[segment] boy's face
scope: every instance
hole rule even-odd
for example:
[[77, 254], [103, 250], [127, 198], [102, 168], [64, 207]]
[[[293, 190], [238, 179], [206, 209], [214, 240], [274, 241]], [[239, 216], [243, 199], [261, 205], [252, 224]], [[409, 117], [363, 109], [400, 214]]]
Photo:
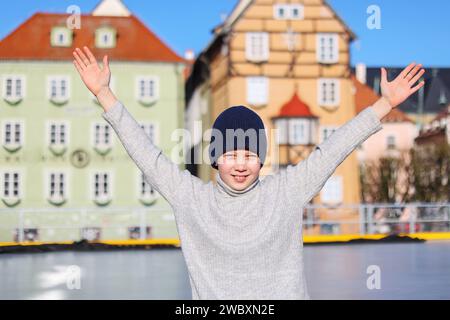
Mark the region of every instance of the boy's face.
[[261, 168], [260, 164], [260, 160], [257, 154], [247, 150], [233, 150], [235, 151], [230, 151], [220, 156], [217, 163], [220, 176], [225, 183], [232, 188], [239, 191], [245, 189], [257, 179]]

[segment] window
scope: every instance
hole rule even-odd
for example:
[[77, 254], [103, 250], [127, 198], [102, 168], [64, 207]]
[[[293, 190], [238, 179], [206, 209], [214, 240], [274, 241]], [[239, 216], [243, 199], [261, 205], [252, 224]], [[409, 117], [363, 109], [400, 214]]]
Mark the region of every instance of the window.
[[261, 105], [266, 105], [268, 102], [268, 79], [265, 77], [247, 77], [247, 101], [248, 103], [256, 106]]
[[24, 141], [24, 123], [20, 120], [7, 120], [3, 122], [2, 131], [2, 142], [4, 147], [11, 151], [15, 151], [23, 145]]
[[55, 145], [66, 145], [68, 142], [68, 126], [66, 123], [60, 122], [54, 122], [49, 124], [49, 133], [48, 131], [49, 139], [49, 144], [50, 146]]
[[62, 172], [49, 172], [46, 181], [47, 181], [46, 194], [47, 198], [51, 203], [55, 204], [59, 204], [63, 203], [66, 199], [67, 195], [67, 186], [68, 186], [66, 173]]
[[336, 126], [322, 126], [321, 129], [321, 135], [320, 142], [322, 142], [326, 140], [332, 133], [333, 133], [339, 128]]
[[267, 61], [269, 57], [269, 40], [268, 33], [262, 32], [251, 32], [246, 34], [246, 58], [251, 61], [258, 62]]
[[51, 33], [51, 38], [50, 36], [51, 41], [51, 45], [57, 47], [70, 47], [72, 44], [72, 39], [73, 35], [72, 31], [68, 28], [64, 27], [53, 27]]
[[340, 102], [340, 84], [338, 79], [319, 79], [318, 84], [318, 104], [321, 106], [328, 106], [337, 107]]
[[95, 172], [93, 176], [93, 199], [98, 203], [104, 204], [110, 201], [112, 197], [111, 187], [112, 183], [111, 174], [108, 172]]
[[141, 126], [144, 130], [152, 142], [153, 144], [157, 145], [158, 143], [158, 132], [156, 123], [148, 122], [146, 123], [141, 123]]
[[152, 103], [156, 101], [159, 97], [159, 82], [157, 77], [153, 76], [141, 76], [137, 78], [137, 83], [136, 87], [137, 93], [137, 100], [145, 104]]
[[395, 149], [396, 147], [396, 141], [395, 136], [391, 135], [388, 135], [387, 138], [387, 149]]
[[317, 36], [317, 58], [318, 62], [323, 63], [338, 63], [338, 55], [339, 51], [338, 46], [338, 35], [331, 33], [318, 33]]
[[8, 102], [12, 103], [16, 103], [23, 99], [25, 95], [25, 76], [10, 75], [6, 75], [8, 76], [4, 76], [3, 85], [3, 98]]
[[306, 144], [308, 144], [309, 140], [309, 124], [308, 120], [304, 119], [290, 119], [289, 122], [289, 141], [291, 145]]
[[275, 122], [276, 129], [278, 130], [278, 144], [287, 144], [287, 126], [288, 120], [286, 119], [276, 119]]
[[274, 6], [274, 15], [275, 19], [282, 20], [288, 20], [286, 19], [296, 20], [303, 19], [304, 17], [304, 9], [303, 5], [299, 4], [278, 4]]
[[329, 178], [322, 189], [321, 194], [321, 200], [322, 202], [331, 203], [338, 203], [342, 202], [343, 198], [343, 191], [342, 189], [343, 185], [342, 181], [342, 176], [336, 176], [334, 175]]
[[68, 101], [70, 95], [69, 84], [69, 77], [67, 76], [50, 76], [48, 79], [48, 97], [52, 102], [57, 103], [63, 103]]
[[95, 149], [102, 151], [109, 150], [112, 146], [112, 129], [109, 124], [106, 123], [96, 122], [94, 124], [93, 122], [92, 133], [92, 144]]
[[69, 143], [68, 138], [69, 140], [69, 126], [67, 122], [59, 121], [49, 121], [47, 124], [47, 144], [50, 150], [56, 155], [62, 155], [66, 150]]
[[3, 182], [2, 184], [3, 188], [2, 197], [6, 198], [15, 197], [19, 197], [20, 195], [20, 172], [15, 171], [11, 171], [9, 172], [4, 172], [3, 175]]
[[143, 173], [139, 170], [138, 173], [138, 183], [139, 181], [138, 190], [138, 197], [140, 202], [146, 205], [149, 205], [154, 204], [158, 197], [158, 193], [154, 188], [154, 187], [147, 182]]
[[102, 27], [96, 30], [95, 39], [95, 44], [97, 48], [114, 48], [116, 45], [116, 33], [115, 29], [108, 27]]

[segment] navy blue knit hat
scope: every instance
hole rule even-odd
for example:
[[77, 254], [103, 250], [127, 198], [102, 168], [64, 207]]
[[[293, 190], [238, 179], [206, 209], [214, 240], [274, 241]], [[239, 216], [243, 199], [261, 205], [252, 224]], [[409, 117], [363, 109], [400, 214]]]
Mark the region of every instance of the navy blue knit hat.
[[217, 162], [220, 156], [225, 153], [232, 150], [248, 150], [258, 154], [262, 168], [265, 160], [267, 149], [267, 141], [264, 123], [257, 113], [244, 106], [234, 106], [225, 110], [218, 116], [213, 125], [209, 149], [209, 155], [212, 167], [218, 170]]

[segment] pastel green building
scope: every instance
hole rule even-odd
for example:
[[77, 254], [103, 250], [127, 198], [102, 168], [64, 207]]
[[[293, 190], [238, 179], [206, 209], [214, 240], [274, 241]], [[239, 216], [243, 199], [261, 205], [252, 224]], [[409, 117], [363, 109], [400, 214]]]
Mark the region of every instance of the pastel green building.
[[171, 206], [143, 178], [143, 174], [131, 160], [110, 126], [101, 116], [103, 110], [94, 97], [83, 84], [73, 64], [72, 50], [76, 47], [88, 46], [99, 61], [108, 54], [112, 73], [111, 86], [116, 95], [139, 122], [156, 145], [170, 158], [179, 143], [172, 138], [172, 133], [184, 125], [184, 87], [185, 61], [169, 48], [119, 1], [103, 0], [90, 15], [36, 13], [0, 42], [0, 120], [0, 137], [2, 145], [0, 152], [0, 242], [27, 241], [58, 242], [80, 240], [149, 239], [178, 238]]

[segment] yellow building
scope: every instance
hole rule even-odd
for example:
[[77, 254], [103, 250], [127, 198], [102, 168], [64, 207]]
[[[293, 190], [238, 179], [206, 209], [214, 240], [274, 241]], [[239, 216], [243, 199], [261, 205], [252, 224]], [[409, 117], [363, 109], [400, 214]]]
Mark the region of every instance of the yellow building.
[[[314, 146], [324, 140], [337, 128], [356, 115], [350, 64], [350, 42], [356, 38], [353, 33], [324, 0], [240, 0], [225, 21], [213, 30], [214, 38], [193, 62], [192, 71], [186, 83], [186, 126], [192, 133], [197, 132], [192, 142], [190, 160], [203, 158], [201, 165], [186, 165], [194, 173], [206, 181], [214, 178], [215, 171], [204, 160], [205, 149], [210, 142], [194, 128], [194, 121], [202, 121], [201, 134], [210, 128], [218, 115], [225, 109], [234, 105], [246, 105], [259, 114], [265, 123], [270, 143], [269, 151], [261, 174], [266, 175], [289, 164], [296, 164], [307, 156]], [[327, 204], [356, 203], [360, 201], [360, 188], [357, 156], [354, 151], [339, 167], [313, 201]], [[274, 139], [275, 132], [279, 133], [279, 140]], [[297, 111], [306, 110], [309, 116]]]

